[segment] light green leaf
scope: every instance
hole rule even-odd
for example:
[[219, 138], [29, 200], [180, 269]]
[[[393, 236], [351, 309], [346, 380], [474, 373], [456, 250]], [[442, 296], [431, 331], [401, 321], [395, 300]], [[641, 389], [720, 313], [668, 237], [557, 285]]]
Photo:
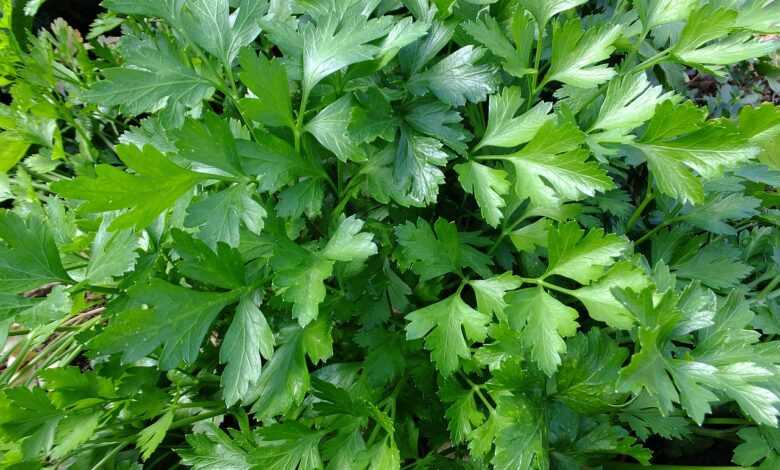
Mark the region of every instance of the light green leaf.
[[406, 327], [406, 340], [425, 338], [425, 348], [429, 350], [438, 370], [445, 376], [450, 375], [458, 369], [459, 359], [469, 359], [471, 355], [468, 341], [483, 341], [487, 334], [487, 323], [491, 320], [489, 316], [470, 307], [461, 299], [459, 292], [441, 301], [410, 313], [405, 317], [409, 322]]
[[591, 130], [599, 129], [604, 131], [619, 130], [625, 133], [638, 127], [650, 119], [655, 112], [656, 106], [670, 97], [671, 93], [662, 94], [662, 86], [652, 86], [643, 72], [639, 74], [623, 76], [609, 82], [604, 100], [602, 104], [595, 122], [591, 125]]
[[491, 96], [489, 103], [488, 124], [482, 139], [474, 149], [475, 151], [485, 146], [508, 147], [514, 147], [530, 141], [546, 123], [554, 118], [550, 113], [552, 107], [551, 103], [541, 102], [520, 116], [514, 117], [524, 101], [519, 87], [507, 87], [500, 94]]
[[498, 157], [483, 157], [509, 160], [516, 169], [515, 191], [521, 199], [529, 198], [533, 205], [543, 207], [556, 207], [567, 201], [577, 200], [594, 195], [598, 191], [606, 191], [614, 187], [614, 183], [596, 163], [587, 161], [588, 153], [577, 149], [584, 140], [584, 136], [574, 124], [568, 123], [559, 125], [549, 121], [540, 130], [531, 142], [518, 152]]
[[586, 3], [587, 0], [520, 0], [520, 5], [531, 13], [539, 25], [545, 26], [551, 18], [560, 13]]
[[693, 8], [697, 6], [699, 0], [640, 0], [637, 5], [639, 15], [645, 30], [650, 30], [658, 26], [676, 22], [686, 20], [690, 14]]
[[305, 129], [314, 136], [326, 148], [332, 152], [343, 162], [350, 160], [360, 161], [366, 158], [365, 153], [357, 143], [353, 142], [348, 131], [352, 116], [353, 107], [351, 95], [345, 95], [322, 109], [311, 121], [306, 124]]
[[408, 85], [412, 92], [418, 95], [422, 95], [429, 90], [440, 100], [452, 106], [463, 106], [467, 101], [476, 103], [485, 99], [495, 88], [495, 71], [490, 65], [478, 65], [474, 64], [484, 55], [484, 49], [474, 47], [469, 45], [457, 50], [426, 70], [410, 77]]
[[628, 261], [620, 261], [612, 266], [603, 276], [595, 282], [575, 290], [572, 294], [578, 298], [586, 307], [590, 316], [596, 320], [604, 322], [613, 328], [624, 329], [630, 329], [636, 321], [629, 311], [616, 299], [612, 293], [613, 288], [631, 289], [639, 292], [650, 284], [650, 279], [638, 268]]
[[245, 283], [245, 272], [244, 263], [238, 251], [223, 243], [218, 243], [215, 250], [210, 249], [205, 243], [178, 229], [172, 230], [172, 236], [175, 243], [174, 250], [183, 259], [177, 266], [178, 270], [186, 277], [207, 284], [227, 289], [235, 289], [243, 287]]
[[336, 231], [330, 239], [321, 253], [324, 257], [334, 261], [350, 262], [353, 261], [363, 261], [369, 257], [376, 254], [378, 250], [376, 245], [373, 241], [373, 234], [366, 232], [361, 232], [364, 222], [353, 215], [341, 221]]
[[454, 169], [458, 174], [458, 178], [464, 190], [470, 194], [474, 194], [481, 211], [483, 217], [488, 224], [497, 227], [503, 217], [502, 208], [506, 205], [503, 196], [509, 192], [510, 184], [506, 179], [507, 173], [502, 170], [489, 167], [473, 161], [456, 165]]
[[114, 232], [109, 232], [109, 227], [113, 220], [111, 214], [105, 214], [92, 244], [91, 253], [86, 272], [86, 278], [94, 285], [100, 285], [112, 282], [113, 278], [121, 275], [132, 269], [138, 257], [136, 250], [139, 245], [138, 236], [130, 229], [119, 230]]
[[200, 120], [187, 119], [181, 129], [175, 130], [173, 134], [176, 140], [176, 145], [179, 150], [178, 155], [193, 162], [193, 170], [205, 173], [213, 173], [240, 176], [244, 174], [239, 157], [234, 137], [233, 137], [228, 120], [208, 110]]
[[386, 35], [391, 27], [391, 17], [382, 17], [369, 20], [359, 15], [342, 18], [335, 12], [325, 18], [321, 18], [317, 25], [304, 30], [303, 35], [303, 92], [306, 97], [313, 87], [323, 79], [335, 72], [354, 63], [372, 60], [380, 50], [378, 46], [370, 45], [369, 43]]
[[630, 144], [641, 150], [647, 158], [649, 168], [660, 191], [665, 194], [687, 202], [698, 203], [703, 202], [704, 198], [703, 184], [693, 172], [706, 179], [718, 176], [726, 169], [732, 168], [745, 161], [752, 159], [759, 153], [759, 149], [751, 144], [733, 127], [716, 122], [703, 123], [704, 115], [691, 103], [680, 106], [667, 101], [660, 106], [639, 142]]
[[185, 63], [177, 53], [178, 49], [165, 38], [136, 38], [127, 35], [123, 39], [126, 67], [103, 69], [105, 79], [94, 84], [83, 96], [86, 100], [105, 106], [119, 106], [124, 113], [132, 115], [156, 111], [167, 105], [174, 113], [181, 106], [188, 108], [197, 107], [214, 92], [213, 85]]
[[591, 229], [586, 235], [584, 230], [580, 229], [576, 222], [571, 222], [560, 225], [549, 233], [548, 248], [548, 267], [543, 276], [559, 275], [570, 278], [582, 284], [587, 284], [601, 277], [605, 270], [620, 256], [628, 249], [628, 242], [625, 237], [610, 233], [605, 235], [604, 230], [599, 228]]
[[199, 229], [195, 236], [204, 242], [214, 250], [220, 241], [232, 247], [238, 247], [240, 239], [240, 227], [242, 222], [247, 229], [256, 234], [262, 231], [267, 213], [263, 207], [251, 197], [251, 188], [239, 183], [221, 191], [205, 193], [189, 205], [185, 222], [186, 226]]
[[226, 333], [220, 349], [220, 362], [226, 364], [221, 377], [222, 395], [227, 406], [231, 406], [245, 398], [250, 388], [260, 379], [262, 358], [269, 360], [272, 355], [275, 342], [273, 333], [265, 318], [251, 295], [242, 297], [236, 309], [235, 315]]
[[143, 461], [147, 461], [161, 443], [168, 431], [173, 421], [174, 413], [170, 409], [156, 421], [139, 432], [137, 440], [137, 444], [141, 451], [141, 456]]
[[396, 151], [394, 169], [394, 176], [397, 184], [408, 196], [414, 204], [422, 206], [435, 202], [438, 195], [439, 187], [444, 181], [444, 173], [438, 168], [445, 165], [447, 161], [447, 154], [441, 150], [442, 144], [436, 139], [421, 136], [402, 128]]
[[616, 72], [606, 64], [598, 64], [609, 58], [614, 49], [612, 45], [620, 36], [622, 29], [621, 25], [605, 24], [590, 28], [584, 33], [579, 19], [571, 19], [564, 23], [554, 23], [551, 65], [542, 83], [557, 81], [580, 88], [593, 88], [612, 78]]
[[561, 362], [561, 357], [566, 351], [566, 344], [562, 338], [575, 334], [578, 326], [577, 319], [578, 315], [576, 310], [563, 304], [548, 294], [540, 287], [519, 290], [511, 293], [506, 298], [507, 306], [505, 310], [510, 326], [520, 334], [522, 344], [529, 352], [531, 359], [549, 376], [553, 375]]
[[522, 281], [517, 277], [508, 272], [492, 278], [481, 280], [474, 280], [469, 282], [475, 293], [478, 309], [484, 313], [489, 313], [500, 318], [504, 318], [504, 310], [507, 305], [504, 298], [508, 291], [514, 290], [518, 288], [522, 285]]
[[[484, 15], [475, 20], [468, 22], [462, 24], [462, 28], [471, 36], [487, 48], [494, 55], [501, 58], [503, 63], [503, 68], [510, 74], [516, 77], [521, 78], [534, 70], [529, 68], [530, 46], [523, 43], [517, 48], [511, 43], [504, 33], [499, 23], [491, 15]], [[517, 17], [526, 18], [522, 15], [515, 15]]]

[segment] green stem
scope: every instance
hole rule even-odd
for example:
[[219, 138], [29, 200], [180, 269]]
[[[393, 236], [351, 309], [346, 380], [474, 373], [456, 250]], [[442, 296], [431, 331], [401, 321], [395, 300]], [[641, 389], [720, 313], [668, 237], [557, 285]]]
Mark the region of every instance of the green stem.
[[181, 419], [173, 422], [170, 427], [171, 430], [176, 429], [187, 426], [196, 422], [212, 418], [216, 416], [222, 415], [227, 412], [227, 408], [220, 408], [220, 409]]
[[649, 203], [653, 200], [655, 196], [652, 189], [652, 185], [648, 181], [648, 185], [646, 193], [643, 199], [639, 205], [635, 210], [631, 216], [626, 224], [625, 229], [625, 233], [629, 233], [638, 221]]
[[636, 73], [647, 69], [665, 60], [669, 54], [669, 50], [665, 50], [660, 52], [641, 63], [631, 69], [630, 73]]
[[573, 296], [575, 291], [565, 288], [556, 285], [548, 282], [540, 278], [522, 278], [521, 276], [520, 280], [524, 283], [533, 284], [538, 285], [551, 290]]
[[489, 257], [493, 254], [505, 237], [511, 233], [524, 219], [524, 217], [520, 217], [520, 218], [508, 226], [503, 229], [496, 240], [487, 253]]
[[705, 419], [704, 423], [712, 425], [747, 425], [752, 423], [744, 419], [740, 418], [726, 418], [713, 417]]
[[537, 86], [541, 72], [540, 70], [543, 45], [543, 36], [546, 28], [546, 24], [537, 24], [537, 41], [534, 60], [534, 67], [535, 73], [532, 79], [532, 87], [531, 85], [532, 94], [528, 99], [526, 105], [526, 109], [530, 109], [536, 96], [545, 83], [545, 81], [543, 81]]
[[678, 217], [674, 217], [656, 226], [651, 230], [647, 232], [635, 242], [635, 245], [640, 245], [660, 230], [672, 224], [681, 220], [682, 219]]
[[309, 89], [304, 89], [300, 103], [295, 126], [294, 133], [295, 151], [300, 155], [301, 138], [303, 131], [303, 125], [304, 115], [308, 104], [309, 94]]
[[780, 282], [780, 276], [775, 276], [761, 291], [757, 296], [758, 299], [763, 299], [767, 297], [777, 286]]
[[631, 50], [626, 60], [626, 63], [630, 64], [635, 58], [640, 49], [642, 44], [647, 37], [649, 33], [649, 29], [644, 28], [640, 36], [638, 41], [633, 45]]
[[0, 384], [8, 384], [16, 373], [33, 347], [33, 339], [29, 337], [25, 339], [25, 340], [17, 357], [8, 369], [5, 370], [0, 376]]
[[128, 438], [121, 442], [104, 456], [101, 460], [94, 465], [91, 470], [97, 470], [101, 469], [106, 462], [107, 462], [127, 446], [131, 444], [133, 438]]

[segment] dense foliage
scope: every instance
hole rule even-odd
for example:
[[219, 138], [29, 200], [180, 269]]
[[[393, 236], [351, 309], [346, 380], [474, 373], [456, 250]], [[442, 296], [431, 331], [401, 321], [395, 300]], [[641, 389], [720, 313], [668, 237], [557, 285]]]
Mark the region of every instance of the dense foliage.
[[103, 0], [104, 11], [83, 35], [61, 19], [34, 31], [31, 19], [43, 2], [2, 0], [0, 71], [5, 103], [0, 108], [0, 418], [0, 468], [37, 468], [354, 469], [444, 468], [555, 469], [633, 468], [633, 463], [711, 463], [780, 468], [780, 288], [780, 108], [752, 97], [713, 95], [688, 88], [691, 76], [728, 86], [733, 65], [750, 59], [750, 70], [774, 71], [780, 20], [779, 0]]

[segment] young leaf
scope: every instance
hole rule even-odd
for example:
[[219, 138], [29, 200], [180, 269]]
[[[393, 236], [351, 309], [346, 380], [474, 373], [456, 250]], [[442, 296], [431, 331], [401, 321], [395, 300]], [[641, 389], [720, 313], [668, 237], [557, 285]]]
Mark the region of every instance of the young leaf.
[[490, 96], [488, 123], [482, 139], [474, 149], [474, 151], [486, 146], [505, 147], [514, 147], [530, 141], [546, 123], [555, 117], [549, 113], [552, 108], [550, 103], [541, 102], [520, 116], [513, 117], [524, 102], [519, 87], [507, 87], [499, 94]]
[[580, 88], [593, 88], [610, 79], [615, 75], [615, 71], [607, 65], [598, 63], [609, 58], [614, 49], [612, 45], [620, 36], [622, 29], [620, 25], [605, 24], [583, 32], [581, 24], [577, 18], [561, 23], [555, 23], [553, 30], [553, 50], [550, 68], [545, 76], [543, 83], [557, 81]]
[[406, 336], [408, 340], [425, 338], [425, 348], [431, 351], [432, 359], [443, 376], [449, 376], [459, 368], [459, 359], [469, 359], [471, 356], [467, 339], [471, 341], [482, 341], [486, 338], [489, 316], [470, 307], [462, 300], [459, 294], [455, 294], [441, 301], [410, 313], [405, 317], [409, 322], [406, 327]]
[[483, 217], [488, 224], [497, 227], [503, 217], [502, 209], [506, 204], [503, 196], [509, 192], [510, 184], [506, 179], [507, 175], [505, 171], [471, 161], [466, 163], [455, 165], [454, 169], [458, 174], [458, 178], [465, 191], [475, 196]]

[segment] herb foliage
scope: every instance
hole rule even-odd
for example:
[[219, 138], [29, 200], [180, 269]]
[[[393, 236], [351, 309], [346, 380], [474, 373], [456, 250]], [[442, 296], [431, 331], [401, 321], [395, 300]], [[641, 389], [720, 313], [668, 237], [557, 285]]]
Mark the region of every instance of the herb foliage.
[[724, 108], [718, 117], [686, 97], [688, 71], [727, 78], [731, 65], [776, 53], [780, 0], [232, 0], [108, 0], [86, 38], [60, 20], [34, 35], [23, 27], [43, 2], [1, 2], [0, 83], [8, 99], [0, 111], [0, 332], [0, 465], [4, 468], [75, 468], [316, 469], [485, 468], [529, 470], [615, 468], [656, 462], [687, 461], [713, 445], [737, 446], [717, 464], [780, 466], [780, 302], [780, 199], [780, 108], [772, 104]]

